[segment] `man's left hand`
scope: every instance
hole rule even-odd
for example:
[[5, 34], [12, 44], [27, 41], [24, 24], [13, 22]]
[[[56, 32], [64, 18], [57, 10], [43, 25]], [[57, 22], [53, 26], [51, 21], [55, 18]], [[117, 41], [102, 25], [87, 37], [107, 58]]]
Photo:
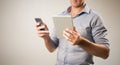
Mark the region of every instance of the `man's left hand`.
[[63, 32], [63, 35], [67, 40], [71, 42], [72, 45], [74, 45], [78, 44], [81, 39], [81, 37], [79, 33], [78, 34], [74, 27], [73, 31], [72, 29], [67, 29], [69, 28], [65, 29]]

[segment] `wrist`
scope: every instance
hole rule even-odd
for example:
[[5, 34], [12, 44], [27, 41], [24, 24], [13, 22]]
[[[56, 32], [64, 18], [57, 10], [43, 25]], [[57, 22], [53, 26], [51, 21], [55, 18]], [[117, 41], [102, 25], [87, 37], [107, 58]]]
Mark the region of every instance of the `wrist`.
[[91, 42], [83, 37], [80, 37], [78, 43], [78, 45], [83, 46], [89, 46], [90, 44], [88, 43], [92, 43]]
[[76, 40], [76, 45], [80, 45], [82, 40], [83, 40], [83, 37], [79, 36], [77, 42]]
[[50, 36], [45, 36], [47, 37], [43, 37], [43, 40], [48, 41], [50, 38]]

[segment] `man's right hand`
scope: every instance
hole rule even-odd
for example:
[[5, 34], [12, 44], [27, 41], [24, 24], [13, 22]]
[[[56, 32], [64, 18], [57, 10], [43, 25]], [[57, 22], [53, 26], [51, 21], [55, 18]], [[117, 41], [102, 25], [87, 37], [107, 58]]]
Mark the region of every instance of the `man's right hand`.
[[43, 38], [47, 49], [50, 51], [48, 52], [52, 52], [57, 48], [54, 43], [52, 39], [51, 39], [49, 35], [49, 31], [47, 25], [43, 23], [42, 25], [39, 25], [39, 23], [36, 23], [36, 29], [39, 37]]
[[49, 37], [49, 32], [48, 28], [46, 24], [42, 24], [40, 27], [40, 23], [36, 23], [36, 29], [39, 37], [43, 38], [44, 39], [48, 39]]

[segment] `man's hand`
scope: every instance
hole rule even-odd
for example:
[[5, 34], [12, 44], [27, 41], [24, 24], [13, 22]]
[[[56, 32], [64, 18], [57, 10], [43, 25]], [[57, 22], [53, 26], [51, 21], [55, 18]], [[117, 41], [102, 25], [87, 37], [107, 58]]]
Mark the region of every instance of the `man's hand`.
[[67, 40], [71, 42], [72, 45], [75, 45], [79, 43], [81, 39], [81, 37], [77, 32], [74, 27], [73, 31], [72, 29], [67, 29], [69, 28], [65, 29], [63, 32], [63, 35]]
[[43, 38], [47, 49], [50, 51], [48, 52], [52, 52], [57, 48], [54, 43], [54, 41], [50, 38], [49, 33], [49, 31], [47, 25], [43, 23], [42, 25], [39, 25], [39, 23], [36, 23], [36, 27], [37, 31], [39, 37]]
[[36, 29], [39, 37], [43, 38], [44, 39], [50, 38], [49, 37], [49, 33], [47, 25], [45, 24], [40, 25], [40, 23], [36, 23]]
[[104, 45], [96, 43], [91, 42], [88, 40], [79, 35], [75, 30], [67, 29], [63, 31], [63, 36], [73, 44], [71, 45], [78, 45], [85, 50], [90, 53], [96, 56], [106, 59], [109, 55], [109, 51], [108, 47], [107, 47]]

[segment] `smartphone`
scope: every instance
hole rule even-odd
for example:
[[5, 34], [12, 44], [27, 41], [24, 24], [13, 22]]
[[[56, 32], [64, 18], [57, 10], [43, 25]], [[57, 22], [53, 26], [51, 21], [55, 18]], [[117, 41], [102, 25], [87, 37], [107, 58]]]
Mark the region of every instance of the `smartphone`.
[[43, 22], [41, 18], [35, 18], [35, 21], [40, 24], [40, 27], [43, 23]]
[[[39, 25], [40, 27], [43, 23], [43, 22], [41, 18], [35, 18], [35, 21], [40, 24]], [[42, 30], [46, 30], [44, 29], [39, 29]]]

